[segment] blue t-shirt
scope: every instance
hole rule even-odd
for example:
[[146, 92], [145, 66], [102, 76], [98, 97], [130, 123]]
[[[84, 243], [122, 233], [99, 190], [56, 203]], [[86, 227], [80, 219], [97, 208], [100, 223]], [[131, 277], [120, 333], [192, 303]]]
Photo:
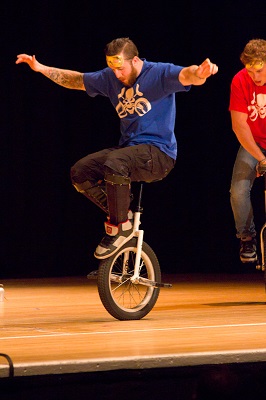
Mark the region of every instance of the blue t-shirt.
[[161, 63], [149, 62], [144, 59], [143, 67], [140, 74], [132, 87], [126, 87], [116, 77], [113, 71], [108, 67], [99, 71], [84, 74], [84, 84], [88, 95], [94, 97], [98, 94], [109, 98], [115, 109], [120, 119], [120, 126], [121, 136], [118, 144], [122, 147], [141, 144], [150, 144], [156, 146], [172, 158], [176, 160], [177, 152], [177, 145], [174, 131], [176, 114], [175, 93], [182, 91], [188, 91], [192, 86], [184, 86], [178, 81], [178, 76], [183, 67], [168, 63]]

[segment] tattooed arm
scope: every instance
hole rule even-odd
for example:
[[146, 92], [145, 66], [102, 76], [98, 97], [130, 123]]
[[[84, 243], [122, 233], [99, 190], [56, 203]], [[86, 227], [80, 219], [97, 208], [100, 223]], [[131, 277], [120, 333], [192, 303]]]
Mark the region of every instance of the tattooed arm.
[[75, 71], [56, 68], [46, 66], [42, 64], [37, 61], [34, 55], [30, 56], [26, 54], [21, 54], [17, 56], [16, 64], [27, 63], [33, 71], [42, 73], [45, 76], [57, 84], [62, 86], [66, 88], [80, 90], [85, 90], [83, 79], [83, 73]]

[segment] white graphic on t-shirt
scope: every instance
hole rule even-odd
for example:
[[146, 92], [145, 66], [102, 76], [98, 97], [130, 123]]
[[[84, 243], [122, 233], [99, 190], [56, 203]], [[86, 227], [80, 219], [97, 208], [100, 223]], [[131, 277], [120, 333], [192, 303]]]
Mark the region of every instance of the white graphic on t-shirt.
[[248, 106], [248, 111], [251, 111], [250, 117], [249, 115], [250, 120], [254, 122], [258, 117], [259, 115], [263, 120], [266, 116], [266, 94], [258, 94], [257, 97], [257, 103], [256, 100], [256, 96], [254, 91], [253, 95], [253, 99], [250, 106]]
[[125, 118], [128, 114], [132, 114], [135, 112], [140, 116], [142, 116], [151, 110], [151, 105], [149, 101], [144, 97], [140, 97], [136, 99], [136, 96], [143, 96], [143, 93], [139, 91], [139, 84], [137, 84], [136, 88], [136, 92], [134, 95], [134, 88], [130, 88], [126, 90], [125, 86], [118, 95], [119, 102], [117, 106], [116, 105], [116, 110], [120, 118]]

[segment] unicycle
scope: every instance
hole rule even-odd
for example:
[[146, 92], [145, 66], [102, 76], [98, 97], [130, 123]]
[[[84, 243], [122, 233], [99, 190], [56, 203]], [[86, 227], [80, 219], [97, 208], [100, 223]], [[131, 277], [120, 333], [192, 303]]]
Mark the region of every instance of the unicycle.
[[261, 229], [260, 234], [260, 245], [261, 255], [261, 259], [258, 258], [256, 269], [260, 270], [264, 272], [264, 281], [266, 286], [266, 171], [264, 171], [260, 174], [264, 176], [264, 192], [265, 218], [265, 222]]
[[102, 303], [108, 313], [118, 320], [139, 320], [146, 316], [154, 307], [158, 299], [161, 287], [172, 287], [171, 283], [161, 283], [161, 271], [158, 259], [154, 251], [143, 239], [144, 231], [139, 229], [140, 223], [140, 218], [143, 211], [141, 203], [144, 183], [140, 181], [139, 186], [138, 202], [134, 214], [133, 230], [134, 234], [132, 238], [121, 247], [116, 253], [104, 260], [100, 260], [98, 270], [91, 273], [87, 276], [90, 279], [94, 277], [97, 279], [98, 292]]

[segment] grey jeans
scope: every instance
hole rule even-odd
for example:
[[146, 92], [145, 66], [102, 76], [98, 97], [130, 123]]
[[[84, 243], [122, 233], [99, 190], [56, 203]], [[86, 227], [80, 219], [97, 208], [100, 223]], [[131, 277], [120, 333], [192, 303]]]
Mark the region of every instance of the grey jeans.
[[[256, 233], [254, 221], [253, 207], [251, 201], [251, 191], [256, 175], [256, 165], [258, 161], [252, 156], [241, 146], [238, 151], [233, 170], [230, 191], [230, 200], [235, 222], [236, 232], [236, 237], [239, 238], [244, 239], [248, 237], [255, 237]], [[261, 149], [265, 155], [266, 149]]]

